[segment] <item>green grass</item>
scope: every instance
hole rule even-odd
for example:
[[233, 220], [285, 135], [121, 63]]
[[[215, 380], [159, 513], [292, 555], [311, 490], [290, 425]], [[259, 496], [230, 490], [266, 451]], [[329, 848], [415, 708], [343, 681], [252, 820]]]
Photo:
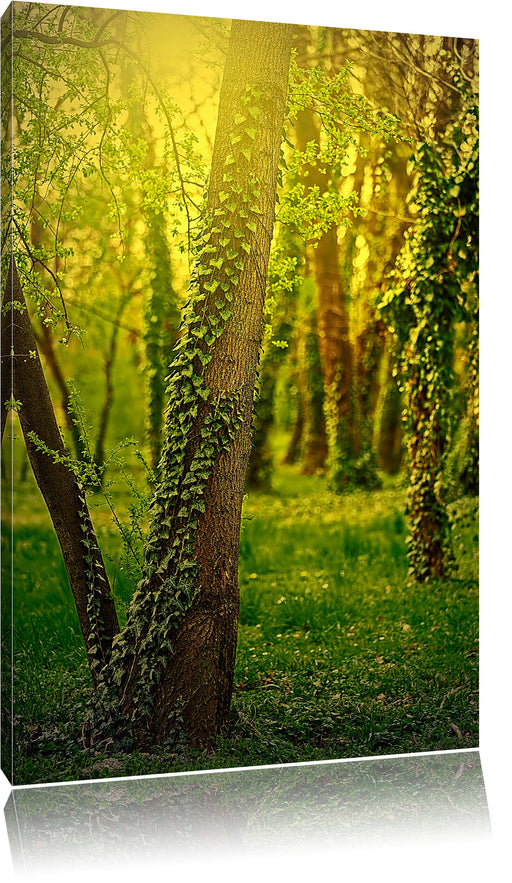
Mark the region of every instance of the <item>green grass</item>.
[[[478, 745], [478, 592], [474, 505], [467, 501], [461, 509], [465, 517], [455, 530], [459, 566], [458, 577], [424, 585], [407, 584], [405, 490], [392, 482], [379, 491], [333, 496], [321, 477], [303, 477], [293, 468], [282, 469], [276, 475], [274, 494], [253, 494], [245, 501], [240, 554], [240, 627], [230, 728], [213, 752], [97, 754], [82, 749], [80, 735], [83, 708], [91, 689], [80, 633], [57, 543], [46, 519], [38, 519], [41, 505], [31, 490], [32, 506], [24, 501], [31, 523], [15, 526], [15, 784], [141, 774], [471, 747]], [[106, 551], [116, 549], [118, 540], [102, 525], [101, 541]], [[126, 601], [129, 589], [117, 573], [116, 592]]]

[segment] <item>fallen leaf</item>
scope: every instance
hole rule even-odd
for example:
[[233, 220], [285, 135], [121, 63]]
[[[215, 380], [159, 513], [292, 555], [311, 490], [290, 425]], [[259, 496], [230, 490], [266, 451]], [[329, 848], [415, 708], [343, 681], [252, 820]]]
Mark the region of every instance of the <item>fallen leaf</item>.
[[451, 721], [449, 721], [449, 723], [450, 727], [460, 740], [463, 741], [463, 738], [462, 733], [460, 729], [456, 724]]

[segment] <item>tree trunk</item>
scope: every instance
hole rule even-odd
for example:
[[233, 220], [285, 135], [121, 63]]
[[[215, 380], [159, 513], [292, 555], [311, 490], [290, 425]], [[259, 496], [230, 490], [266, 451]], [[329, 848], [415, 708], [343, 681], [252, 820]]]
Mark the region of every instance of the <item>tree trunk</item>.
[[153, 471], [157, 470], [161, 454], [163, 417], [165, 408], [165, 380], [172, 357], [172, 350], [176, 339], [180, 316], [177, 294], [173, 286], [171, 256], [165, 232], [165, 216], [149, 210], [146, 214], [148, 230], [144, 243], [147, 257], [152, 269], [150, 289], [147, 295], [144, 311], [144, 338], [146, 359], [147, 395], [147, 433], [150, 449], [150, 464]]
[[[2, 341], [2, 436], [7, 413], [6, 403], [13, 397], [25, 439], [28, 454], [36, 480], [45, 500], [60, 544], [84, 639], [93, 679], [96, 683], [101, 670], [109, 658], [113, 636], [119, 631], [114, 603], [110, 595], [110, 588], [101, 553], [97, 543], [84, 496], [75, 476], [65, 461], [68, 457], [56, 420], [14, 259], [11, 258], [3, 306]], [[60, 462], [40, 447], [39, 442], [60, 458]]]
[[247, 474], [247, 485], [250, 489], [271, 491], [272, 487], [273, 459], [272, 452], [269, 441], [269, 437], [274, 421], [273, 407], [275, 390], [283, 356], [281, 350], [276, 350], [271, 341], [267, 346], [262, 362], [255, 406], [255, 411], [253, 437], [253, 444]]
[[298, 339], [301, 333], [300, 320], [296, 326], [294, 335], [291, 342], [289, 359], [291, 368], [285, 391], [288, 399], [290, 415], [287, 421], [287, 429], [291, 429], [291, 433], [286, 451], [281, 461], [283, 465], [290, 465], [296, 463], [300, 458], [302, 447], [304, 424], [304, 408], [301, 389], [299, 365], [298, 360]]
[[251, 422], [258, 355], [261, 338], [267, 268], [274, 218], [278, 166], [286, 97], [292, 28], [281, 24], [233, 22], [221, 91], [202, 246], [191, 286], [191, 298], [168, 387], [169, 399], [158, 485], [152, 507], [153, 518], [146, 550], [145, 575], [130, 605], [126, 626], [115, 645], [110, 683], [105, 685], [104, 697], [116, 684], [118, 701], [138, 745], [162, 743], [181, 729], [192, 746], [210, 747], [219, 731], [227, 725], [233, 682], [239, 607], [238, 566], [241, 511], [251, 440]]
[[[354, 367], [352, 346], [349, 336], [349, 319], [345, 293], [342, 283], [337, 227], [333, 226], [322, 233], [312, 249], [312, 254], [318, 301], [318, 342], [324, 380], [325, 400], [324, 404], [329, 448], [329, 474], [336, 488], [342, 488], [349, 483], [350, 464], [355, 456], [353, 384]], [[320, 131], [311, 111], [305, 110], [298, 114], [296, 128], [298, 149], [304, 151], [309, 142], [320, 143]], [[318, 187], [320, 192], [325, 192], [329, 185], [327, 173], [316, 162], [306, 166], [307, 177], [303, 180], [308, 188]]]
[[394, 367], [395, 361], [391, 347], [392, 342], [387, 334], [388, 340], [381, 368], [381, 386], [375, 424], [375, 442], [379, 467], [389, 474], [396, 474], [400, 469], [403, 457], [402, 442], [402, 398], [396, 377], [394, 375]]
[[98, 432], [95, 446], [94, 459], [100, 476], [100, 480], [103, 484], [105, 457], [105, 446], [108, 428], [114, 400], [114, 388], [112, 376], [116, 358], [120, 325], [123, 313], [131, 298], [131, 291], [127, 290], [121, 294], [112, 328], [109, 347], [105, 356], [104, 365], [105, 389], [103, 404], [100, 413]]
[[61, 395], [61, 405], [66, 425], [72, 439], [76, 457], [79, 461], [84, 459], [85, 445], [74, 411], [70, 395], [62, 369], [57, 358], [51, 329], [42, 321], [40, 327], [40, 332], [35, 336], [40, 350], [53, 377]]
[[[275, 393], [281, 367], [287, 355], [294, 330], [300, 279], [296, 273], [290, 286], [282, 285], [276, 296], [277, 302], [272, 320], [272, 338], [266, 340], [261, 360], [257, 392], [254, 410], [254, 424], [251, 454], [247, 474], [247, 484], [250, 488], [270, 491], [272, 487], [273, 463], [273, 455], [269, 439], [274, 423], [274, 407]], [[292, 242], [288, 242], [287, 255], [298, 256]], [[270, 291], [276, 280], [269, 273]], [[282, 342], [289, 346], [281, 346]]]
[[377, 458], [374, 446], [374, 423], [380, 388], [380, 365], [384, 351], [386, 326], [367, 302], [364, 306], [365, 319], [364, 324], [357, 337], [354, 351], [357, 418], [357, 444], [356, 481], [359, 487], [375, 488], [381, 484], [377, 472]]
[[302, 438], [303, 444], [301, 474], [316, 474], [325, 469], [328, 452], [328, 448], [324, 410], [324, 387], [319, 353], [316, 304], [307, 301], [307, 293], [303, 291], [297, 342], [298, 373], [301, 401], [303, 405], [303, 421]]

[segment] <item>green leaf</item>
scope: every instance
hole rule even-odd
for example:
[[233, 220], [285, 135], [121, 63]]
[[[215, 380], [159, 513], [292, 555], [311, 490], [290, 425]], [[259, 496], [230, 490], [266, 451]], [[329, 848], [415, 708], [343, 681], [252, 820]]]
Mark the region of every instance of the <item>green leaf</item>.
[[212, 358], [212, 354], [208, 352], [206, 353], [198, 349], [197, 354], [203, 366], [204, 366], [208, 365]]

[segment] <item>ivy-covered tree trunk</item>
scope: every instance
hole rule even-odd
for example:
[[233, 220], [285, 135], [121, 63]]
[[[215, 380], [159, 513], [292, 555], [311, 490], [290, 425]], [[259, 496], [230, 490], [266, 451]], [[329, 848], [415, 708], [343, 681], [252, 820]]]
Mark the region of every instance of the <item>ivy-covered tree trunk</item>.
[[[383, 300], [384, 315], [396, 335], [400, 352], [401, 385], [404, 395], [409, 476], [408, 512], [410, 525], [409, 554], [411, 576], [420, 581], [442, 578], [452, 557], [444, 475], [445, 460], [450, 446], [452, 430], [452, 395], [454, 384], [454, 324], [468, 318], [469, 308], [468, 299], [474, 291], [478, 274], [478, 122], [474, 96], [466, 95], [467, 105], [447, 129], [442, 142], [422, 144], [414, 157], [420, 180], [415, 199], [420, 209], [419, 220], [406, 240], [394, 270], [394, 283]], [[459, 149], [463, 137], [465, 146], [464, 156]]]
[[475, 289], [474, 295], [469, 297], [470, 304], [466, 335], [467, 333], [465, 360], [466, 366], [462, 399], [458, 422], [454, 435], [453, 444], [446, 459], [445, 474], [445, 481], [449, 495], [454, 499], [461, 495], [478, 495], [479, 489], [479, 331], [478, 308], [478, 293]]
[[98, 694], [91, 725], [91, 739], [96, 738], [117, 708], [138, 745], [162, 743], [181, 730], [193, 746], [208, 747], [227, 723], [233, 683], [239, 605], [238, 564], [241, 510], [251, 443], [251, 422], [259, 347], [261, 340], [267, 270], [273, 226], [280, 147], [286, 99], [292, 28], [281, 24], [235, 21], [232, 26], [221, 92], [206, 211], [183, 328], [170, 374], [166, 419], [159, 480], [152, 506], [152, 521], [146, 549], [143, 577], [129, 608], [126, 627], [114, 644], [112, 667]]
[[76, 607], [94, 683], [98, 681], [101, 671], [110, 658], [112, 640], [119, 630], [117, 617], [103, 560], [94, 532], [83, 491], [67, 462], [68, 458], [56, 420], [14, 259], [11, 258], [2, 310], [2, 436], [9, 402], [17, 410], [32, 469], [49, 511], [61, 549]]

